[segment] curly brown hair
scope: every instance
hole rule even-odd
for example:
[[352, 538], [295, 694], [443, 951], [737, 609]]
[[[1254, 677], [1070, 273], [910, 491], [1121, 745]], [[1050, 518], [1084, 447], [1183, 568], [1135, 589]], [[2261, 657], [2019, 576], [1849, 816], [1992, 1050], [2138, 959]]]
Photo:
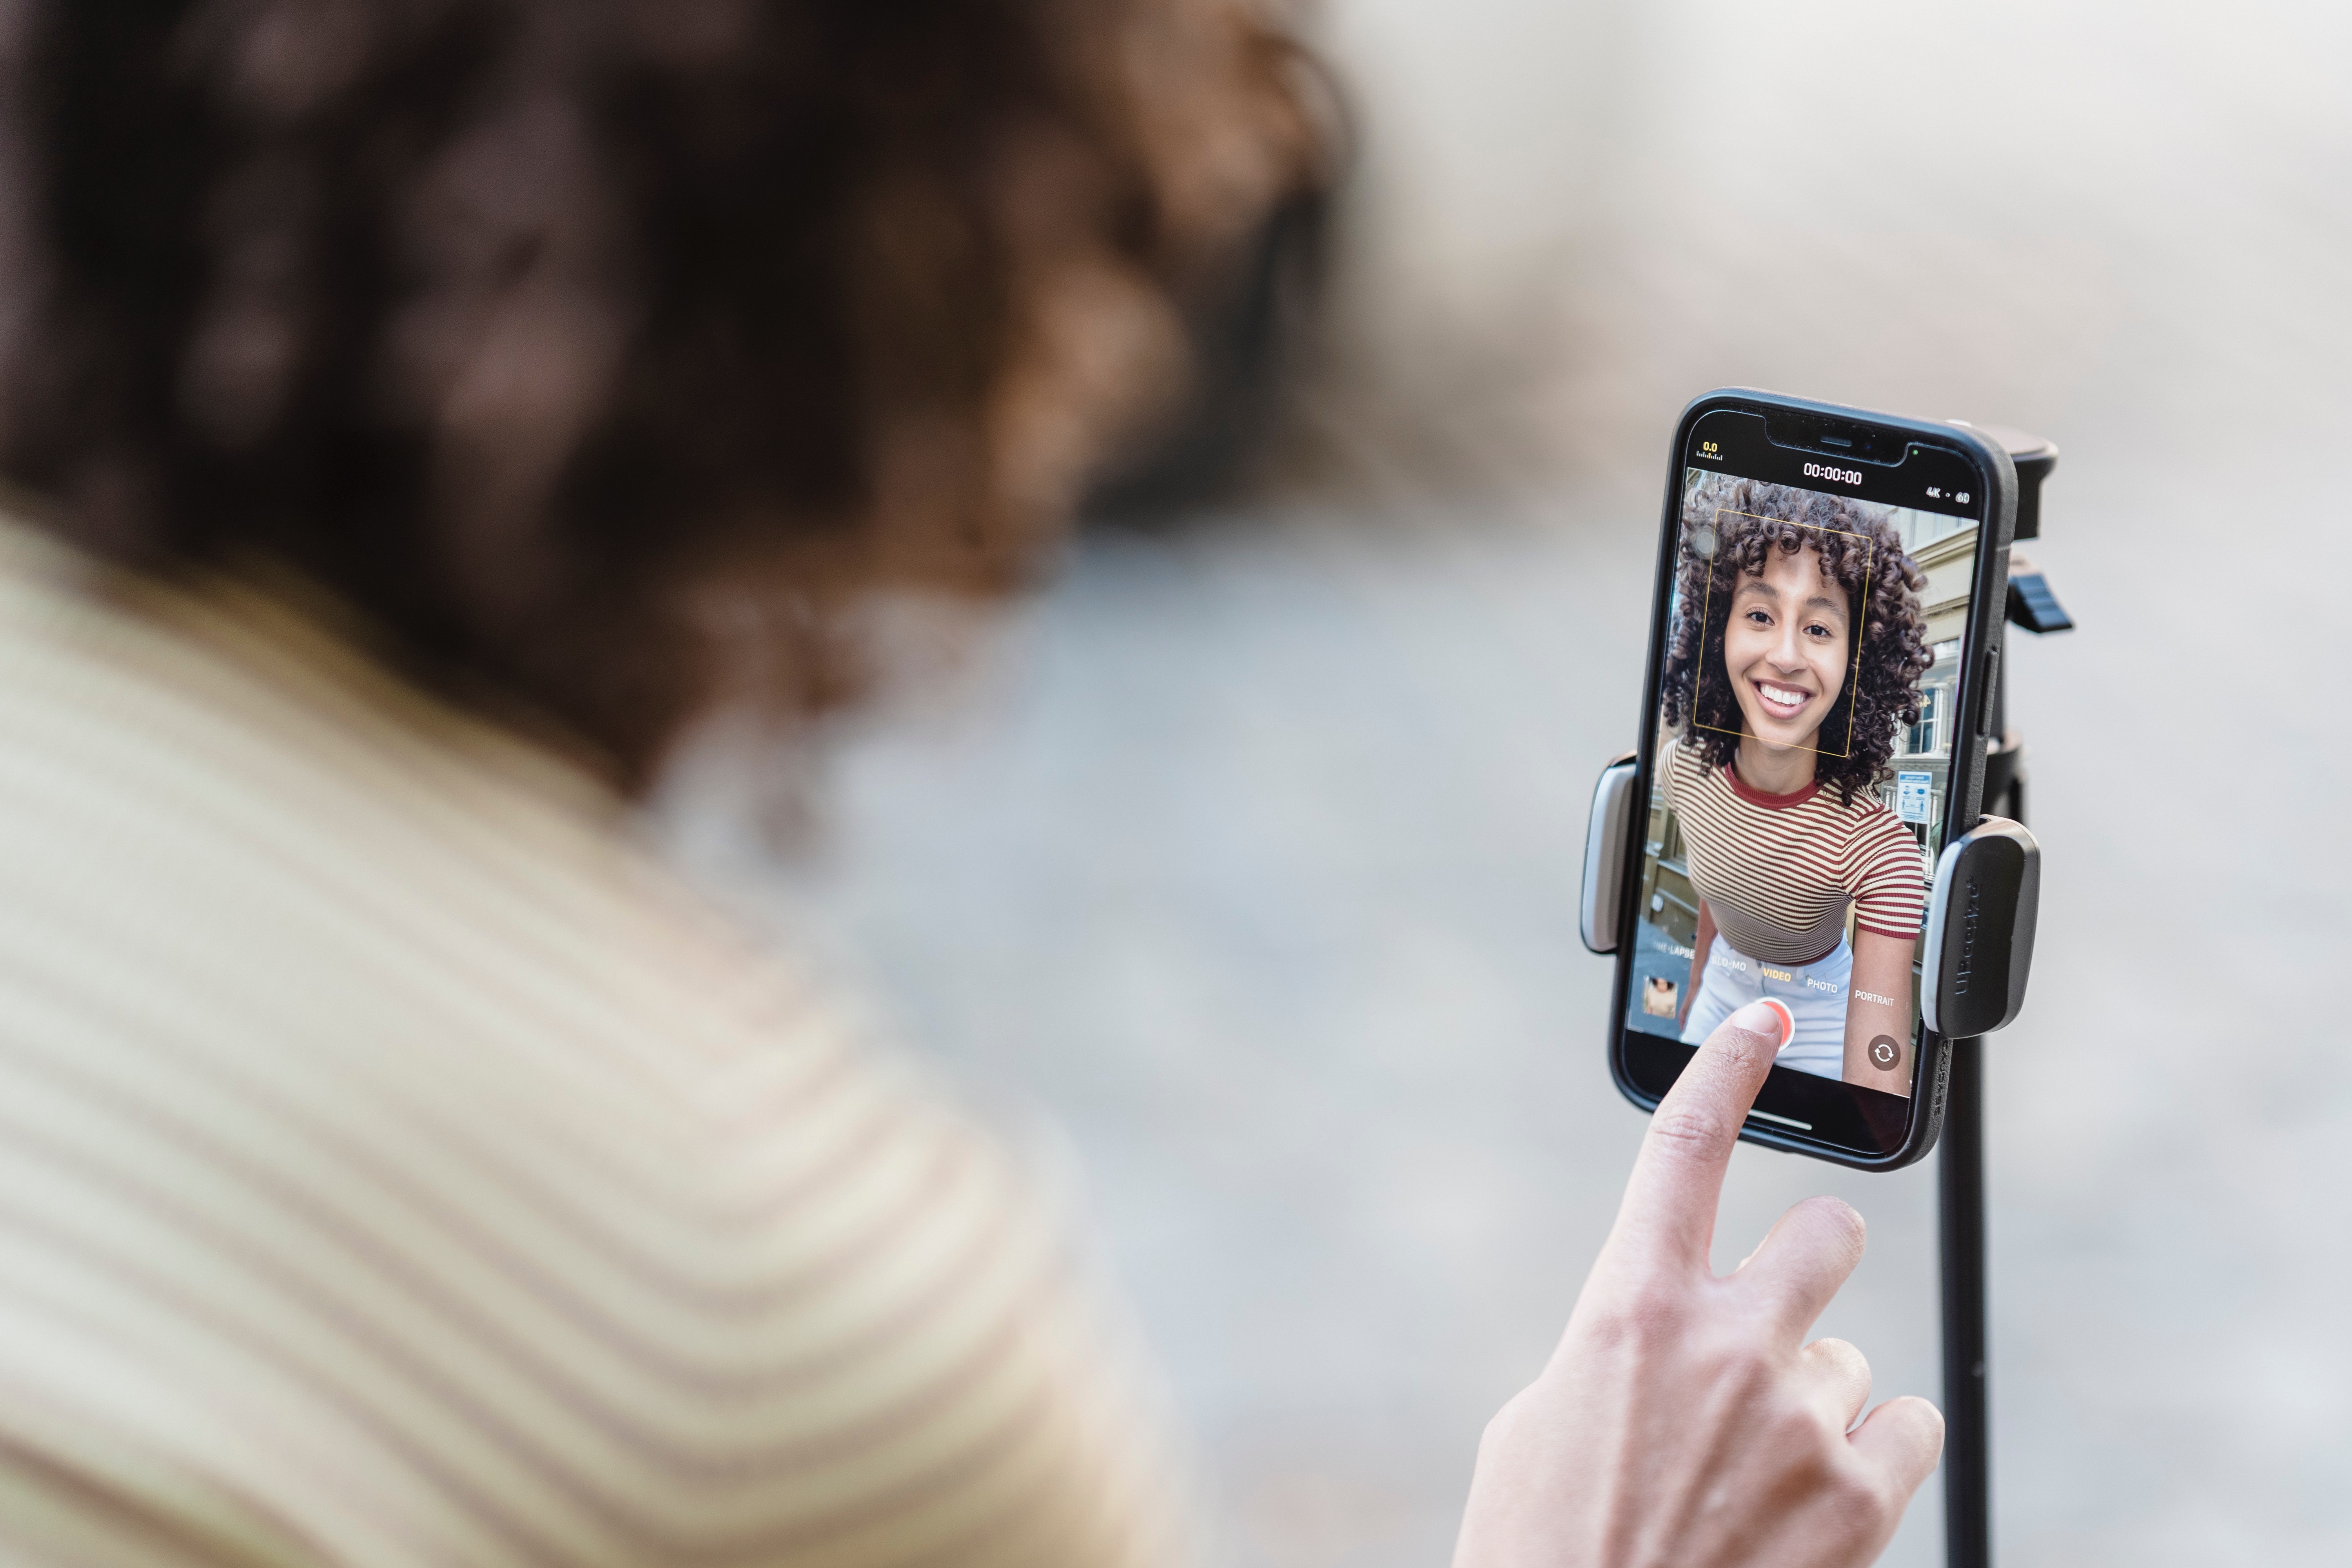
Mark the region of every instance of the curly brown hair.
[[997, 592], [1029, 572], [1097, 453], [1181, 367], [1180, 306], [1266, 207], [1320, 177], [1320, 134], [1295, 47], [1242, 0], [26, 0], [0, 26], [0, 160], [18, 208], [0, 216], [0, 469], [43, 499], [41, 522], [102, 554], [161, 574], [274, 560], [341, 598], [389, 657], [445, 692], [572, 736], [625, 787], [642, 786], [688, 720], [722, 696], [801, 711], [843, 695], [845, 613], [882, 587]]
[[[1850, 625], [1861, 629], [1851, 674], [1821, 726], [1824, 742], [1815, 761], [1816, 779], [1837, 787], [1843, 805], [1889, 778], [1897, 727], [1918, 721], [1920, 679], [1932, 663], [1919, 597], [1927, 578], [1906, 554], [1886, 508], [1792, 487], [1709, 474], [1686, 487], [1683, 507], [1679, 604], [1663, 670], [1664, 719], [1712, 768], [1730, 765], [1739, 742], [1743, 719], [1722, 652], [1733, 595], [1741, 577], [1761, 574], [1771, 552], [1819, 551], [1823, 575], [1845, 591]], [[1851, 732], [1851, 742], [1841, 756], [1826, 742]]]

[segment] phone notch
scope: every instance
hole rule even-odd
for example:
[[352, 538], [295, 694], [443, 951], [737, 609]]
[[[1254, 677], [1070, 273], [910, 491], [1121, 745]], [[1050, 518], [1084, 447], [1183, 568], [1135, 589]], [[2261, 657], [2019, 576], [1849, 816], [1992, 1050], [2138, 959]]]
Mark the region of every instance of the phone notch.
[[1764, 422], [1767, 440], [1776, 446], [1885, 467], [1899, 466], [1906, 458], [1913, 438], [1905, 433], [1858, 421], [1817, 415], [1783, 411], [1766, 415]]

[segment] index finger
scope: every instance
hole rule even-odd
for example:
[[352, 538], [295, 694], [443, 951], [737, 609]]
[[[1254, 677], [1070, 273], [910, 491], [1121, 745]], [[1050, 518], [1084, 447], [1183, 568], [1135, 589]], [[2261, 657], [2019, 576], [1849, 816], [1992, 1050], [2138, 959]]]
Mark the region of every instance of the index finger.
[[1747, 1114], [1783, 1042], [1783, 1014], [1760, 1000], [1738, 1009], [1711, 1033], [1656, 1109], [1633, 1170], [1608, 1247], [1613, 1251], [1630, 1244], [1663, 1258], [1705, 1266], [1725, 1171]]

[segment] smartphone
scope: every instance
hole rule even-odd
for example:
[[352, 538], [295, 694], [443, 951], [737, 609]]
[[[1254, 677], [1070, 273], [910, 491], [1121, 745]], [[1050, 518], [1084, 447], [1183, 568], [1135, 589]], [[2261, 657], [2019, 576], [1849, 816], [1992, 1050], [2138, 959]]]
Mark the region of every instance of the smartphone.
[[1636, 1104], [1654, 1109], [1711, 1028], [1742, 1005], [1773, 1002], [1783, 1041], [1742, 1136], [1858, 1168], [1894, 1169], [1925, 1156], [1939, 1131], [1950, 1044], [1923, 1025], [1918, 983], [1927, 897], [1943, 847], [1978, 822], [1993, 711], [2018, 483], [2007, 452], [1975, 430], [1741, 389], [1699, 397], [1680, 418], [1670, 457], [1635, 758], [1610, 1040], [1612, 1078]]

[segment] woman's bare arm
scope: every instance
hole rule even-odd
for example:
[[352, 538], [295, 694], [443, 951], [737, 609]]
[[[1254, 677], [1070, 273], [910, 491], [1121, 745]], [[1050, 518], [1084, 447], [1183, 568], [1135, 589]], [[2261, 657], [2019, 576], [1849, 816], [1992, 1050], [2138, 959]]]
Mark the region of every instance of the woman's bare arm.
[[1898, 1094], [1908, 1093], [1912, 1050], [1911, 969], [1915, 942], [1857, 928], [1853, 938], [1853, 952], [1843, 1052], [1843, 1079], [1847, 1082]]

